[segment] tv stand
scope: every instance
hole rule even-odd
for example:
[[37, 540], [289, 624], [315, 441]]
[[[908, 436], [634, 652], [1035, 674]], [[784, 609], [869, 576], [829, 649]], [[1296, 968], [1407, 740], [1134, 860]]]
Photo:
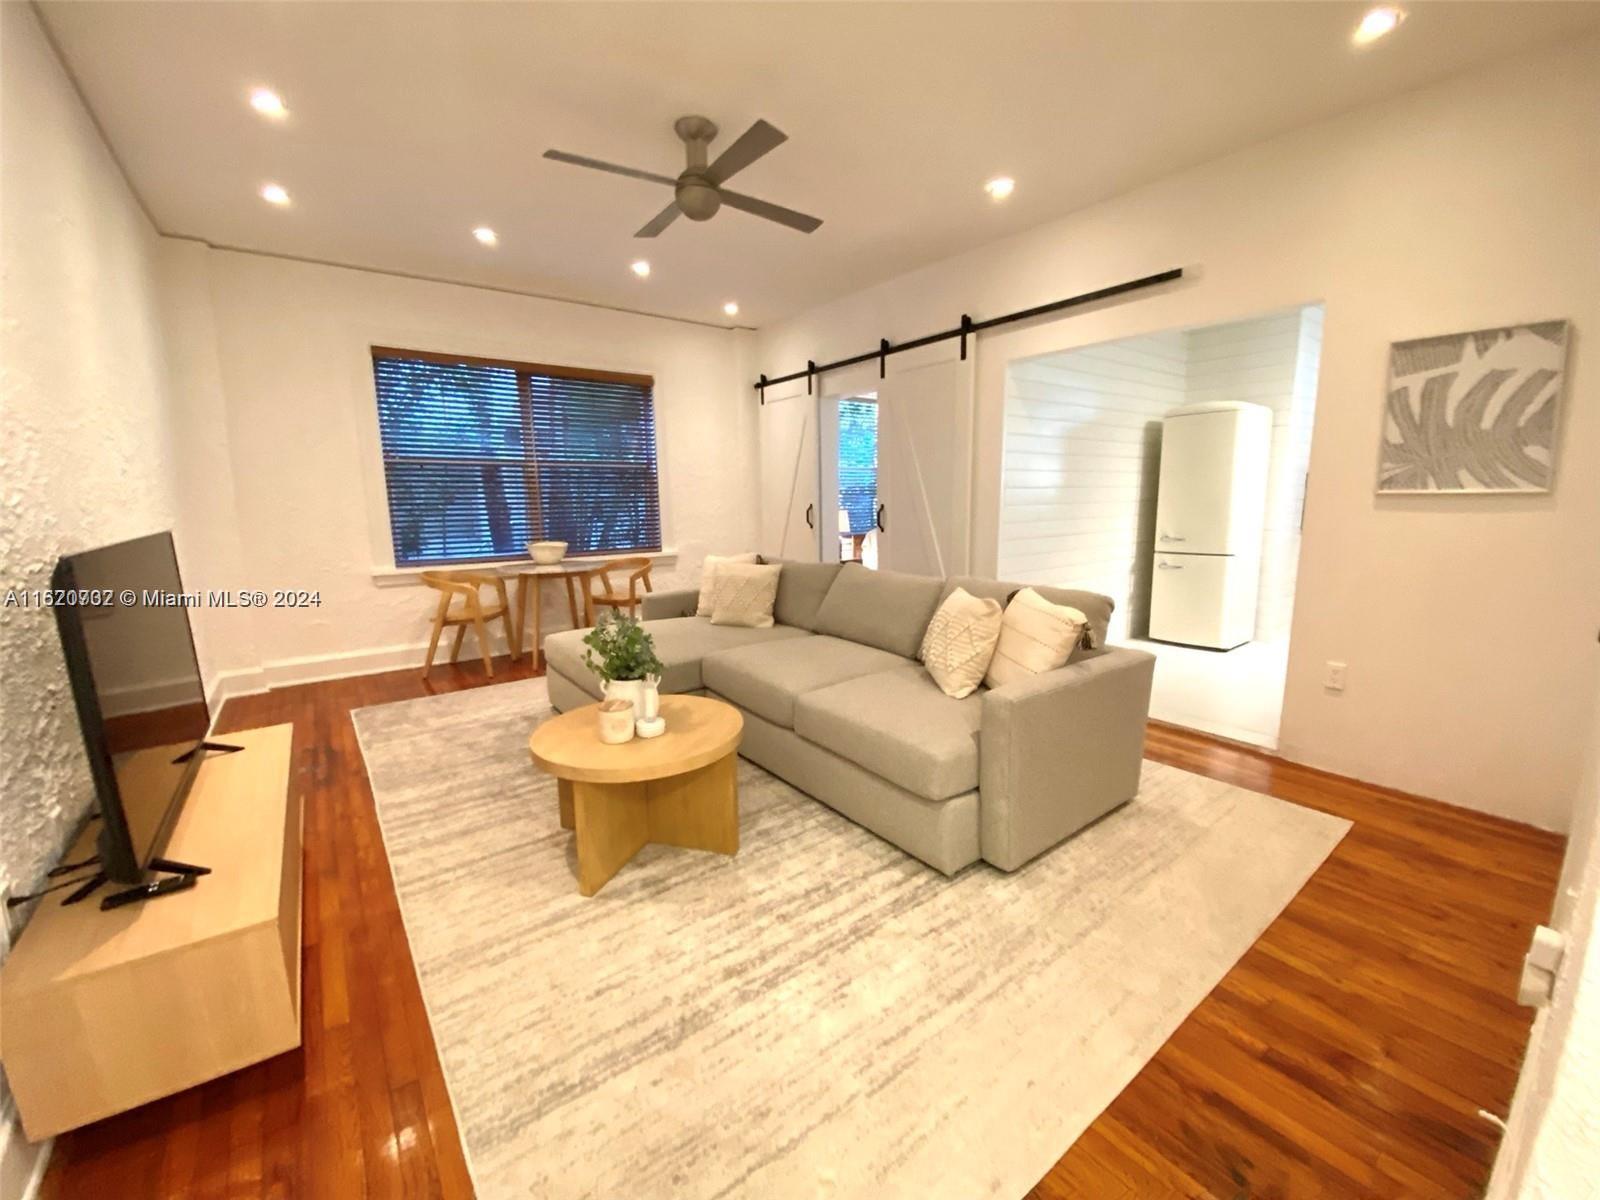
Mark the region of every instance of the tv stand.
[[[149, 866], [166, 877], [107, 897], [101, 905], [40, 903], [0, 973], [0, 1055], [28, 1137], [37, 1140], [104, 1118], [296, 1048], [301, 1043], [301, 801], [290, 789], [293, 725], [281, 725], [230, 736], [247, 754], [208, 755], [198, 764], [191, 790], [167, 841], [170, 859], [153, 859]], [[92, 858], [95, 830], [91, 825], [66, 860]], [[213, 870], [204, 887], [193, 886], [207, 866]], [[140, 753], [172, 755], [180, 748], [166, 747]], [[133, 903], [154, 894], [166, 897], [156, 904]]]
[[109, 910], [145, 900], [172, 894], [193, 888], [199, 877], [212, 873], [209, 867], [195, 866], [157, 857], [147, 865], [147, 871], [163, 873], [164, 878], [149, 880], [142, 884], [115, 892], [102, 899], [100, 906], [101, 910]]

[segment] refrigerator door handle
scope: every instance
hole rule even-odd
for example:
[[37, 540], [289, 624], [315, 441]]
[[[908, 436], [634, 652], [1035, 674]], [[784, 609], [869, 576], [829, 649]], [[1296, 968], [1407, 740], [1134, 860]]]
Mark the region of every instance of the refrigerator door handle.
[[1177, 564], [1163, 561], [1158, 563], [1158, 569], [1165, 570], [1177, 570], [1184, 569], [1183, 564]]
[[1186, 541], [1186, 537], [1171, 535], [1164, 532], [1160, 535], [1162, 542], [1182, 542]]

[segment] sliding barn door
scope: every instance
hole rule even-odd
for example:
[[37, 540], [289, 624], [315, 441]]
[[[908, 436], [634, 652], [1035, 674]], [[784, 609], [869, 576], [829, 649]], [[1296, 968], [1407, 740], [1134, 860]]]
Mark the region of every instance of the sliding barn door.
[[816, 400], [800, 383], [798, 391], [779, 396], [771, 388], [759, 414], [761, 465], [761, 541], [757, 549], [765, 556], [816, 562], [820, 556], [817, 531], [819, 472]]
[[975, 355], [962, 362], [952, 342], [947, 353], [939, 346], [937, 357], [917, 351], [889, 358], [887, 376], [878, 386], [879, 422], [878, 498], [880, 503], [879, 564], [884, 569], [939, 576], [966, 573], [969, 568], [974, 380]]

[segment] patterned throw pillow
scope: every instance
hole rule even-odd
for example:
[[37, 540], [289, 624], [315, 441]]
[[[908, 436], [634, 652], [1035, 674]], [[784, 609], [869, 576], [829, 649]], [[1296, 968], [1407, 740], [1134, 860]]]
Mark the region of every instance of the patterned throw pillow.
[[1078, 609], [1049, 602], [1032, 588], [1023, 588], [1009, 602], [1004, 613], [997, 647], [987, 672], [986, 683], [993, 689], [1065, 665], [1082, 636], [1089, 619]]
[[759, 558], [758, 554], [753, 552], [724, 556], [708, 555], [703, 559], [701, 584], [695, 616], [712, 616], [715, 583], [717, 574], [723, 565], [733, 563], [756, 564]]
[[984, 679], [1001, 632], [1002, 608], [996, 599], [979, 599], [958, 586], [943, 602], [932, 618], [925, 633], [919, 655], [934, 681], [946, 695], [958, 699], [969, 696]]
[[774, 625], [773, 613], [781, 570], [780, 564], [723, 563], [718, 569], [714, 586], [711, 624], [765, 629]]

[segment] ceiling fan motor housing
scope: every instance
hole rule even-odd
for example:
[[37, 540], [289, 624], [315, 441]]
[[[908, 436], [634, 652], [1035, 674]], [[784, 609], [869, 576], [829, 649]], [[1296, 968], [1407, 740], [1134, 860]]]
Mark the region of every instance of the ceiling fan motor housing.
[[685, 173], [679, 180], [676, 187], [676, 202], [683, 214], [692, 220], [699, 221], [708, 220], [715, 215], [722, 205], [722, 198], [717, 189], [702, 178]]

